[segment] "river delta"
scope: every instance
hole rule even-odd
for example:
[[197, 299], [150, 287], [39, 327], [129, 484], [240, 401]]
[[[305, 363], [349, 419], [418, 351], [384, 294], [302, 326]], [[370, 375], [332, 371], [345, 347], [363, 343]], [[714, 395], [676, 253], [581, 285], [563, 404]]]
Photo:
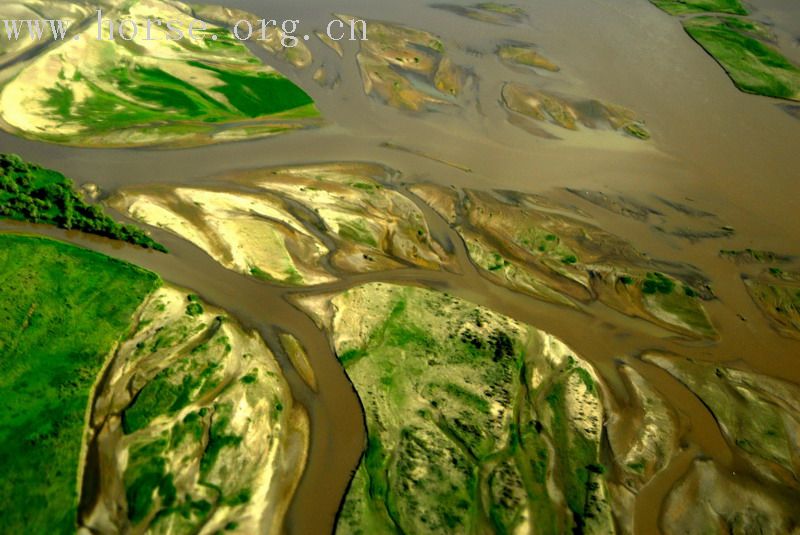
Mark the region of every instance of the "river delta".
[[[74, 40], [40, 46], [2, 41], [0, 62], [0, 464], [8, 475], [0, 486], [3, 531], [63, 533], [665, 533], [792, 533], [800, 529], [800, 237], [797, 214], [800, 123], [791, 111], [798, 97], [800, 10], [768, 0], [586, 2], [401, 4], [348, 1], [267, 9], [255, 0], [216, 5], [160, 0], [102, 1], [108, 17], [196, 17], [207, 22], [207, 39], [196, 42]], [[264, 40], [236, 41], [227, 29], [234, 21], [300, 14], [308, 37], [288, 48], [278, 27]], [[0, 6], [1, 17], [72, 17], [88, 33], [94, 4], [22, 0]], [[326, 20], [367, 22], [357, 41], [334, 41], [324, 33]]]

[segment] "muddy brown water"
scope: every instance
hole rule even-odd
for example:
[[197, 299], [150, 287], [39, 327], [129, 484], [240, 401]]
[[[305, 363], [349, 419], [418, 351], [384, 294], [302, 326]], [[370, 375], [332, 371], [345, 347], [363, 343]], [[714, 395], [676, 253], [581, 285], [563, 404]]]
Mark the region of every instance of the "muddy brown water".
[[[504, 188], [544, 194], [581, 208], [592, 222], [625, 238], [652, 257], [690, 264], [709, 277], [718, 299], [707, 306], [722, 339], [714, 344], [690, 342], [596, 304], [586, 314], [543, 303], [494, 285], [474, 270], [458, 237], [431, 210], [425, 210], [437, 234], [452, 242], [459, 273], [406, 270], [343, 277], [340, 282], [299, 290], [270, 285], [224, 269], [198, 248], [155, 228], [152, 234], [172, 251], [164, 255], [74, 233], [30, 225], [0, 222], [0, 230], [50, 235], [142, 265], [175, 284], [192, 289], [261, 333], [275, 349], [277, 329], [295, 334], [305, 346], [319, 383], [318, 394], [308, 389], [279, 351], [278, 355], [297, 400], [308, 408], [312, 424], [309, 461], [287, 516], [286, 531], [295, 535], [332, 532], [335, 516], [364, 444], [363, 417], [356, 394], [336, 360], [327, 337], [290, 301], [293, 296], [337, 291], [373, 280], [427, 285], [463, 297], [555, 334], [600, 369], [623, 404], [615, 369], [622, 358], [655, 384], [679, 412], [686, 430], [684, 451], [641, 492], [635, 515], [638, 533], [657, 533], [660, 503], [696, 455], [707, 455], [731, 470], [741, 465], [705, 407], [669, 374], [634, 357], [651, 347], [706, 360], [739, 362], [756, 371], [800, 383], [800, 342], [777, 336], [753, 303], [740, 280], [740, 273], [756, 271], [718, 258], [718, 249], [752, 247], [800, 255], [800, 122], [780, 109], [781, 101], [739, 93], [715, 62], [683, 32], [678, 21], [643, 0], [548, 0], [524, 3], [530, 18], [522, 25], [496, 26], [462, 18], [419, 1], [352, 0], [329, 2], [303, 0], [273, 5], [254, 0], [229, 1], [225, 4], [272, 18], [302, 18], [299, 35], [323, 28], [334, 11], [401, 23], [440, 34], [457, 63], [468, 66], [477, 76], [473, 105], [416, 115], [392, 109], [364, 96], [355, 58], [356, 43], [344, 43], [344, 60], [313, 37], [308, 41], [316, 59], [313, 66], [300, 72], [264, 54], [260, 55], [311, 93], [328, 123], [322, 128], [260, 140], [180, 150], [74, 148], [50, 145], [0, 134], [0, 149], [63, 172], [78, 182], [94, 182], [108, 193], [125, 186], [144, 183], [201, 184], [232, 170], [342, 160], [378, 162], [399, 170], [403, 182], [427, 181], [477, 188]], [[554, 132], [563, 140], [539, 139], [508, 123], [497, 101], [504, 81], [519, 81], [552, 91], [610, 101], [636, 110], [647, 122], [653, 141], [622, 143], [616, 134]], [[719, 221], [736, 229], [733, 237], [692, 242], [655, 231], [650, 224], [619, 217], [560, 190], [563, 186], [621, 193], [664, 210], [653, 196], [677, 200], [717, 214]], [[800, 4], [779, 0], [753, 0], [755, 17], [773, 24], [787, 56], [798, 59], [796, 39], [800, 34]], [[556, 76], [507, 69], [492, 54], [498, 43], [510, 40], [531, 42], [563, 68]], [[342, 80], [334, 89], [319, 87], [310, 76], [322, 63]], [[418, 155], [429, 154], [472, 170], [466, 171]], [[414, 154], [380, 146], [387, 142], [418, 151]]]

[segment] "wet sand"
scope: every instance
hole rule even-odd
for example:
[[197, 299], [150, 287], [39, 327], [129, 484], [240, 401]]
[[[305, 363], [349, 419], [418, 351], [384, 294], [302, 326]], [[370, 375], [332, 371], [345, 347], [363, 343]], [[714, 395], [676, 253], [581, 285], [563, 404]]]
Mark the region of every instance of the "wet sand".
[[[415, 115], [392, 109], [364, 95], [354, 55], [357, 43], [345, 43], [343, 60], [314, 37], [309, 41], [316, 63], [301, 72], [268, 56], [261, 56], [313, 95], [328, 124], [322, 128], [252, 142], [240, 142], [190, 150], [123, 150], [65, 148], [0, 135], [0, 150], [64, 172], [78, 182], [96, 182], [106, 193], [135, 183], [203, 184], [233, 170], [328, 161], [376, 161], [402, 171], [401, 182], [428, 181], [465, 187], [511, 189], [544, 194], [580, 206], [596, 223], [654, 257], [689, 263], [708, 276], [719, 299], [706, 306], [722, 338], [715, 344], [692, 343], [597, 304], [590, 307], [591, 315], [543, 303], [499, 287], [479, 275], [467, 258], [461, 239], [426, 208], [433, 229], [453, 242], [461, 274], [412, 270], [346, 276], [338, 283], [298, 290], [269, 285], [224, 269], [196, 247], [155, 229], [152, 235], [171, 249], [169, 256], [43, 227], [2, 223], [0, 229], [50, 234], [125, 259], [160, 273], [168, 282], [193, 289], [211, 303], [233, 313], [246, 327], [257, 328], [280, 358], [296, 398], [309, 409], [312, 430], [309, 463], [287, 518], [287, 532], [299, 534], [330, 532], [351, 473], [356, 467], [364, 443], [363, 419], [356, 396], [327, 340], [310, 319], [291, 304], [290, 297], [296, 293], [326, 293], [369, 281], [402, 281], [435, 287], [497, 310], [559, 337], [594, 364], [612, 385], [616, 380], [615, 362], [622, 357], [653, 383], [679, 412], [688, 427], [687, 450], [644, 489], [637, 504], [637, 530], [642, 533], [656, 533], [659, 506], [672, 484], [683, 475], [695, 454], [711, 456], [724, 467], [734, 468], [738, 463], [707, 410], [688, 390], [658, 368], [634, 359], [644, 349], [662, 349], [709, 361], [743, 361], [752, 370], [800, 383], [800, 342], [778, 337], [747, 294], [739, 276], [743, 268], [716, 256], [718, 250], [751, 247], [800, 254], [800, 122], [778, 108], [779, 101], [740, 93], [711, 58], [686, 35], [677, 21], [643, 0], [541, 1], [529, 8], [530, 20], [523, 26], [497, 27], [426, 7], [419, 0], [404, 3], [370, 2], [294, 2], [267, 6], [256, 0], [230, 1], [225, 4], [271, 17], [304, 18], [300, 34], [323, 28], [332, 11], [397, 22], [439, 34], [451, 50], [453, 59], [479, 75], [477, 95], [480, 105]], [[653, 136], [652, 142], [620, 142], [614, 136], [563, 133], [562, 140], [539, 139], [508, 123], [500, 106], [500, 88], [505, 81], [519, 81], [583, 97], [600, 98], [633, 109], [644, 118]], [[655, 231], [648, 225], [621, 218], [559, 190], [565, 186], [622, 193], [652, 204], [654, 194], [710, 211], [737, 230], [733, 237], [693, 243]], [[563, 68], [558, 76], [528, 74], [506, 68], [493, 54], [496, 44], [509, 39], [534, 43]], [[317, 394], [305, 386], [279, 348], [275, 328], [295, 334], [305, 346], [320, 386]], [[787, 36], [799, 29], [797, 8], [782, 7], [773, 0], [756, 1], [757, 10], [775, 18], [793, 8], [794, 23], [779, 24]], [[311, 78], [317, 66], [322, 63], [336, 71], [342, 79], [334, 90], [320, 87]], [[409, 152], [383, 147], [386, 142], [451, 162], [471, 172]]]

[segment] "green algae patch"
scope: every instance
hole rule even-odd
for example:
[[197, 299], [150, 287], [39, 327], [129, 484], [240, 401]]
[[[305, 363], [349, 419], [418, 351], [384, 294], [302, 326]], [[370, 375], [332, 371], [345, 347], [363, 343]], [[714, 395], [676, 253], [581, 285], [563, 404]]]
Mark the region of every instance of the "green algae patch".
[[755, 94], [792, 100], [800, 100], [800, 68], [782, 55], [778, 50], [763, 42], [763, 28], [748, 21], [742, 21], [738, 19], [710, 17], [695, 17], [683, 21], [684, 29], [694, 39], [723, 67], [737, 87], [742, 91]]
[[[265, 135], [312, 125], [317, 115], [311, 97], [277, 71], [263, 64], [226, 29], [210, 25], [204, 30], [197, 29], [178, 40], [174, 39], [174, 31], [157, 25], [147, 28], [145, 20], [185, 20], [192, 15], [184, 4], [155, 0], [129, 2], [103, 15], [115, 20], [132, 19], [139, 24], [136, 37], [129, 39], [116, 35], [112, 41], [105, 24], [103, 39], [98, 39], [96, 25], [90, 25], [76, 40], [68, 39], [44, 50], [29, 63], [24, 65], [0, 91], [2, 110], [0, 125], [13, 133], [38, 140], [81, 146], [197, 145], [228, 139], [225, 132], [231, 127], [247, 127], [245, 136]], [[301, 109], [308, 110], [298, 117], [286, 116], [287, 112]]]
[[157, 276], [134, 266], [102, 255], [48, 239], [2, 234], [0, 238], [0, 361], [0, 461], [4, 474], [0, 488], [0, 504], [5, 530], [10, 532], [69, 533], [76, 530], [77, 493], [85, 416], [93, 387], [109, 353], [128, 330], [134, 313], [142, 302], [160, 283]]
[[24, 161], [15, 155], [0, 154], [0, 218], [6, 218], [22, 221], [55, 225], [60, 228], [77, 230], [110, 238], [161, 251], [167, 252], [163, 245], [156, 242], [135, 226], [118, 223], [106, 215], [99, 206], [87, 204], [75, 191], [73, 183], [62, 174]]
[[374, 283], [349, 290], [331, 299], [327, 321], [336, 350], [365, 408], [368, 436], [367, 447], [342, 508], [336, 533], [527, 532], [535, 522], [540, 533], [562, 533], [574, 530], [614, 532], [601, 457], [604, 412], [600, 396], [600, 380], [591, 366], [549, 335], [484, 308], [441, 293], [417, 288]]

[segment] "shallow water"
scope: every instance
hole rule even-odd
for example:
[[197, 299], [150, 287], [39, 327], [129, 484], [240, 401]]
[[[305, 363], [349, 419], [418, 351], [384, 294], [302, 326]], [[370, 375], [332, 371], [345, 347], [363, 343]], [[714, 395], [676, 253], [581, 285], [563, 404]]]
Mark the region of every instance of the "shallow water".
[[[0, 149], [63, 172], [78, 182], [95, 182], [107, 193], [131, 184], [220, 182], [225, 172], [240, 169], [324, 161], [376, 161], [401, 171], [403, 182], [425, 181], [479, 188], [504, 188], [547, 194], [580, 207], [602, 228], [626, 238], [651, 257], [690, 263], [708, 276], [719, 299], [707, 307], [722, 337], [718, 344], [684, 342], [642, 321], [630, 319], [599, 304], [588, 315], [542, 303], [491, 284], [473, 269], [457, 236], [439, 219], [433, 229], [449, 236], [455, 247], [461, 274], [410, 270], [343, 277], [343, 281], [306, 290], [281, 289], [226, 270], [199, 249], [158, 230], [152, 234], [172, 251], [166, 256], [83, 236], [28, 225], [0, 224], [0, 230], [22, 230], [58, 236], [153, 269], [170, 282], [196, 290], [204, 299], [229, 311], [276, 346], [275, 327], [296, 335], [305, 346], [319, 382], [318, 394], [307, 388], [285, 358], [281, 361], [297, 399], [309, 409], [312, 424], [309, 463], [287, 518], [288, 533], [328, 533], [364, 442], [363, 420], [357, 398], [323, 334], [288, 299], [296, 293], [328, 292], [375, 280], [428, 284], [492, 308], [559, 336], [616, 385], [615, 362], [623, 357], [663, 392], [689, 426], [685, 451], [642, 492], [637, 508], [637, 531], [655, 534], [660, 502], [696, 453], [707, 455], [729, 468], [738, 463], [703, 404], [666, 373], [631, 357], [653, 346], [702, 359], [742, 361], [754, 370], [800, 383], [800, 342], [778, 337], [750, 299], [740, 279], [740, 267], [718, 257], [717, 250], [750, 247], [800, 254], [800, 122], [780, 109], [780, 101], [740, 93], [714, 61], [684, 33], [678, 21], [643, 0], [548, 0], [526, 3], [530, 20], [520, 26], [494, 26], [427, 7], [425, 1], [297, 1], [283, 4], [244, 0], [224, 3], [272, 18], [302, 18], [301, 34], [324, 28], [333, 11], [401, 23], [440, 34], [456, 61], [476, 72], [479, 105], [417, 115], [396, 111], [364, 95], [354, 57], [356, 43], [346, 43], [343, 61], [314, 37], [307, 41], [315, 56], [314, 66], [303, 71], [261, 55], [313, 95], [328, 126], [269, 139], [181, 150], [103, 150], [54, 146], [0, 134]], [[649, 142], [628, 141], [610, 133], [551, 131], [565, 139], [550, 140], [532, 136], [509, 123], [498, 102], [503, 81], [521, 81], [545, 89], [586, 98], [597, 98], [629, 107], [644, 118], [654, 138]], [[606, 212], [558, 189], [566, 186], [622, 193], [652, 205], [655, 194], [712, 212], [737, 231], [733, 237], [691, 243]], [[563, 69], [556, 77], [510, 70], [492, 54], [497, 44], [507, 40], [533, 42]], [[800, 7], [785, 0], [756, 0], [756, 18], [772, 19], [788, 57], [800, 56], [791, 38], [800, 35]], [[322, 88], [311, 79], [317, 65], [336, 69], [342, 82], [334, 89]], [[467, 171], [414, 154], [380, 146], [387, 141], [471, 169]]]

